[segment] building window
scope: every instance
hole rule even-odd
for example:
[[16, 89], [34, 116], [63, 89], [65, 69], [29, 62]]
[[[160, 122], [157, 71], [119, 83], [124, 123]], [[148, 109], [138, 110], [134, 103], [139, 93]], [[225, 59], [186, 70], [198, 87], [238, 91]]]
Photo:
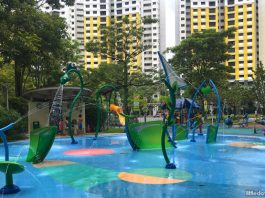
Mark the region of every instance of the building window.
[[228, 11], [231, 12], [229, 11], [234, 11], [234, 7], [228, 7]]
[[228, 5], [230, 5], [234, 4], [234, 0], [228, 0]]
[[228, 19], [234, 18], [234, 14], [228, 14]]
[[234, 25], [235, 24], [234, 21], [228, 21], [228, 25]]
[[211, 22], [210, 21], [209, 26], [216, 26], [216, 23], [215, 22]]
[[214, 8], [210, 8], [209, 11], [209, 13], [215, 13], [216, 9]]
[[209, 6], [215, 6], [215, 2], [209, 2]]

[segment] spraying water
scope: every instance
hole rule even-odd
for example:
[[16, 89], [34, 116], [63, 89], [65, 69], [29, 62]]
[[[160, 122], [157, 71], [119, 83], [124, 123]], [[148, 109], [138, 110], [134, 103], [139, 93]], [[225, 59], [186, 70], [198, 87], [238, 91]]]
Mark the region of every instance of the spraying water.
[[63, 90], [63, 85], [60, 85], [56, 93], [50, 110], [48, 118], [49, 126], [58, 126], [59, 122], [62, 118], [62, 106]]

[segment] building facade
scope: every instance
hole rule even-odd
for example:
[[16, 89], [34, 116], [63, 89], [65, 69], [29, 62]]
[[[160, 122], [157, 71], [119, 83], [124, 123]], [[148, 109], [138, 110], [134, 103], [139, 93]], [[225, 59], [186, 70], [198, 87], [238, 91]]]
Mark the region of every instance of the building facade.
[[[157, 23], [145, 24], [143, 25], [144, 31], [143, 40], [144, 44], [152, 46], [151, 48], [142, 53], [142, 71], [147, 73], [152, 71], [153, 70], [157, 70], [157, 72], [160, 68], [160, 64], [159, 59], [157, 53], [160, 49], [160, 24], [158, 21]], [[142, 0], [141, 3], [141, 17], [150, 17], [154, 19], [158, 19], [159, 21], [160, 15], [160, 0]]]
[[255, 10], [258, 10], [258, 30], [257, 32], [258, 38], [257, 38], [259, 42], [258, 43], [259, 48], [258, 53], [259, 51], [258, 55], [259, 61], [261, 61], [265, 66], [265, 37], [263, 37], [263, 33], [265, 32], [265, 11], [264, 13], [265, 7], [265, 1], [262, 1], [262, 0], [258, 2], [258, 8]]
[[47, 12], [52, 12], [57, 14], [61, 17], [64, 18], [67, 25], [68, 26], [67, 31], [69, 35], [72, 39], [76, 40], [80, 43], [79, 48], [83, 57], [84, 53], [84, 1], [82, 0], [76, 0], [74, 6], [66, 6], [64, 2], [60, 3], [62, 4], [60, 9], [53, 9], [47, 4], [43, 5], [41, 8], [42, 11]]
[[[179, 3], [179, 1], [175, 0], [167, 0], [165, 1], [161, 0], [160, 3], [160, 51], [163, 52], [169, 48], [177, 45], [177, 39], [179, 38], [178, 33], [176, 26], [177, 27], [180, 21], [179, 21], [178, 17], [179, 9], [178, 11], [177, 3]], [[173, 54], [171, 53], [166, 53], [164, 58], [168, 59], [172, 58]]]
[[[83, 58], [81, 62], [84, 64], [85, 68], [97, 68], [102, 62], [111, 63], [111, 59], [100, 55], [101, 54], [95, 55], [86, 51], [85, 49], [86, 43], [90, 40], [101, 38], [99, 27], [111, 25], [111, 21], [119, 22], [126, 16], [132, 21], [136, 23], [141, 23], [141, 18], [146, 17], [156, 18], [159, 19], [160, 11], [160, 0], [76, 0], [75, 5], [69, 7], [62, 3], [62, 7], [58, 10], [53, 10], [47, 5], [42, 7], [42, 10], [46, 12], [54, 12], [59, 14], [59, 16], [65, 18], [68, 25], [68, 32], [71, 37], [72, 38], [79, 41], [80, 45], [81, 54]], [[142, 40], [145, 45], [152, 45], [152, 48], [149, 49], [136, 57], [132, 62], [132, 66], [131, 71], [141, 70], [144, 72], [149, 72], [154, 69], [159, 70], [160, 66], [157, 53], [160, 48], [160, 25], [158, 22], [153, 24], [144, 24], [143, 27], [145, 31]]]
[[233, 46], [229, 52], [231, 59], [225, 63], [233, 68], [229, 81], [249, 82], [253, 81], [255, 68], [257, 63], [259, 60], [259, 39], [258, 34], [259, 27], [258, 20], [259, 22], [258, 1], [256, 0], [179, 0], [177, 6], [179, 10], [178, 16], [179, 20], [179, 23], [177, 28], [179, 37], [178, 38], [179, 42], [184, 39], [192, 33], [209, 29], [213, 29], [217, 31], [226, 30], [231, 27], [236, 27], [235, 35], [225, 41]]

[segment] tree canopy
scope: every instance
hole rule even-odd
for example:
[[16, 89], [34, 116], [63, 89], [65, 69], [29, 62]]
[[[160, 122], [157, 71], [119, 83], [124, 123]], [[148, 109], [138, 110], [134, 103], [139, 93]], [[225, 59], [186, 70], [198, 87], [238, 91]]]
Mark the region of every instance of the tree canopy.
[[228, 52], [231, 46], [226, 43], [225, 40], [226, 37], [233, 35], [234, 29], [230, 29], [227, 31], [217, 32], [214, 30], [207, 30], [202, 32], [198, 32], [194, 33], [186, 39], [181, 42], [180, 45], [170, 49], [174, 55], [171, 62], [177, 72], [181, 74], [184, 74], [184, 78], [190, 82], [196, 87], [198, 87], [204, 78], [207, 80], [211, 79], [218, 85], [222, 84], [227, 78], [228, 72], [231, 68], [225, 66], [225, 62], [230, 58]]
[[[122, 72], [119, 72], [123, 69], [123, 65], [119, 64], [111, 64], [101, 63], [98, 68], [93, 69], [89, 69], [87, 73], [84, 73], [84, 78], [85, 86], [89, 88], [93, 88], [93, 91], [95, 91], [102, 86], [106, 84], [111, 84], [115, 86], [119, 90], [123, 90], [124, 86], [124, 76]], [[158, 84], [161, 84], [159, 80], [160, 79], [154, 79], [152, 75], [151, 74], [141, 73], [134, 73], [128, 76], [128, 87], [131, 87], [132, 92], [133, 92], [128, 99], [128, 101], [132, 101], [134, 96], [145, 97], [150, 98], [155, 91], [156, 93]], [[121, 91], [121, 95], [123, 96], [123, 92]]]
[[254, 91], [254, 93], [256, 97], [257, 102], [264, 108], [265, 108], [265, 76], [265, 70], [261, 61], [257, 65], [255, 73], [256, 79], [255, 77], [253, 85]]
[[[66, 31], [67, 27], [63, 19], [56, 15], [42, 12], [36, 8], [38, 1], [28, 0], [11, 0], [9, 1], [2, 1], [0, 4], [0, 55], [2, 58], [2, 64], [8, 64], [14, 67], [15, 91], [16, 96], [21, 96], [22, 94], [24, 85], [27, 80], [31, 78], [35, 87], [38, 87], [49, 84], [51, 82], [48, 76], [55, 73], [53, 71], [59, 72], [60, 65], [65, 63], [71, 59], [75, 53], [76, 45], [69, 40]], [[58, 2], [55, 0], [47, 1], [47, 3], [52, 4]]]
[[[123, 93], [124, 91], [123, 100], [125, 109], [125, 113], [129, 113], [128, 105], [129, 89], [130, 84], [129, 79], [129, 73], [138, 72], [140, 71], [140, 65], [136, 65], [137, 60], [137, 56], [141, 54], [144, 51], [150, 48], [151, 46], [143, 43], [142, 38], [144, 31], [140, 21], [135, 20], [135, 21], [129, 19], [129, 17], [123, 17], [120, 22], [111, 21], [111, 25], [105, 26], [100, 26], [99, 29], [101, 35], [100, 39], [90, 40], [86, 45], [86, 50], [94, 54], [95, 55], [99, 54], [103, 57], [107, 58], [110, 62], [121, 65], [123, 66], [119, 72], [121, 73], [122, 70], [123, 76]], [[156, 22], [156, 19], [146, 18], [141, 22], [151, 23]]]

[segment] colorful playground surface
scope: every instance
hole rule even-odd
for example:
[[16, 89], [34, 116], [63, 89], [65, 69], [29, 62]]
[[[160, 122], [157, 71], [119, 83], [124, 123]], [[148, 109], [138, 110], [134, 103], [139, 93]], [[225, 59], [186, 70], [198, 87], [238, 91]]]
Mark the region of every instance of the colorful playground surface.
[[[78, 144], [70, 144], [70, 138], [57, 138], [54, 143], [49, 154], [43, 163], [34, 165], [25, 161], [29, 145], [29, 141], [22, 141], [9, 143], [10, 157], [10, 161], [16, 161], [25, 166], [25, 171], [19, 174], [14, 175], [14, 183], [22, 189], [19, 193], [12, 195], [6, 195], [3, 197], [34, 198], [38, 197], [45, 198], [81, 197], [100, 198], [125, 197], [129, 198], [142, 197], [146, 198], [175, 197], [234, 197], [243, 197], [250, 191], [265, 191], [265, 160], [264, 156], [265, 146], [265, 138], [260, 136], [228, 135], [220, 133], [215, 144], [205, 144], [205, 136], [196, 136], [196, 143], [186, 140], [178, 142], [176, 150], [168, 148], [167, 150], [178, 169], [165, 169], [165, 164], [161, 149], [137, 151], [132, 151], [125, 134], [109, 135], [99, 136], [97, 140], [90, 136], [77, 137]], [[0, 161], [4, 160], [4, 149], [2, 144], [0, 144]], [[2, 173], [0, 182], [0, 186], [4, 186], [4, 176]]]

